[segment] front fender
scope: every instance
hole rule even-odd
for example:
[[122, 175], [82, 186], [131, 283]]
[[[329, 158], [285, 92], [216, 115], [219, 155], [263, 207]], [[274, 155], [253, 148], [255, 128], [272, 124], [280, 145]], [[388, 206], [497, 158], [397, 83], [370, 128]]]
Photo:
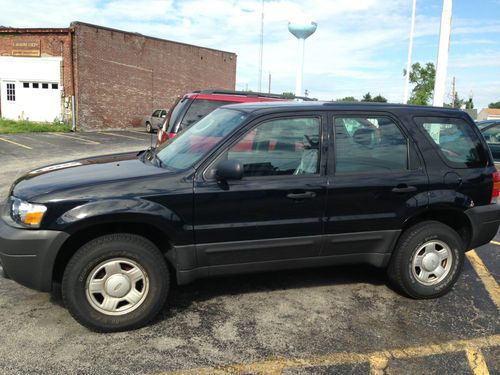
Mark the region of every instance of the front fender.
[[91, 226], [108, 224], [127, 223], [137, 223], [146, 224], [156, 228], [167, 235], [172, 242], [183, 244], [187, 239], [187, 234], [186, 230], [190, 228], [179, 215], [168, 208], [158, 203], [143, 199], [133, 198], [121, 198], [119, 199], [111, 199], [92, 201], [75, 207], [64, 213], [56, 219], [54, 229], [64, 231], [71, 234]]

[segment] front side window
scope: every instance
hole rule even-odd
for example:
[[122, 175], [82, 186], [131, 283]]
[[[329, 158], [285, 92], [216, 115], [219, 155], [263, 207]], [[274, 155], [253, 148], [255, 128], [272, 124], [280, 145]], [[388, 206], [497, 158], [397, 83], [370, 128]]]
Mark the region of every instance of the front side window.
[[158, 148], [157, 156], [166, 168], [176, 170], [183, 170], [189, 168], [206, 155], [224, 139], [229, 134], [245, 121], [248, 116], [246, 113], [234, 110], [218, 109], [205, 117], [201, 120]]
[[335, 170], [337, 174], [342, 173], [397, 171], [408, 169], [408, 145], [407, 140], [398, 127], [389, 117], [357, 116], [335, 117]]
[[290, 175], [312, 175], [319, 174], [320, 140], [320, 118], [306, 117], [297, 118], [291, 118], [270, 120], [262, 123], [251, 130], [223, 155], [223, 159], [237, 160], [242, 163], [244, 171], [244, 177]]
[[430, 140], [438, 149], [445, 162], [452, 167], [459, 168], [475, 168], [485, 166], [487, 162], [484, 149], [479, 139], [469, 124], [462, 119], [439, 117], [415, 117], [415, 122], [423, 128], [424, 132]]

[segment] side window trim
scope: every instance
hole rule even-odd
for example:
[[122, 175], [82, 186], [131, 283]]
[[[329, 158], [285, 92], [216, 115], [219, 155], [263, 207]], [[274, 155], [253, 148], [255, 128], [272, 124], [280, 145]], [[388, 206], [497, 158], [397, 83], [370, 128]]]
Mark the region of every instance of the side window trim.
[[305, 112], [293, 112], [265, 115], [254, 119], [236, 133], [209, 156], [205, 160], [200, 167], [201, 172], [196, 179], [203, 181], [214, 181], [213, 176], [210, 176], [210, 171], [223, 155], [227, 151], [241, 140], [248, 133], [261, 124], [269, 121], [290, 118], [317, 118], [321, 124], [319, 124], [320, 138], [319, 173], [312, 175], [280, 175], [258, 176], [247, 176], [243, 179], [259, 179], [266, 178], [270, 179], [297, 178], [312, 178], [325, 177], [327, 173], [327, 159], [328, 151], [327, 117], [326, 112], [314, 112], [309, 111]]

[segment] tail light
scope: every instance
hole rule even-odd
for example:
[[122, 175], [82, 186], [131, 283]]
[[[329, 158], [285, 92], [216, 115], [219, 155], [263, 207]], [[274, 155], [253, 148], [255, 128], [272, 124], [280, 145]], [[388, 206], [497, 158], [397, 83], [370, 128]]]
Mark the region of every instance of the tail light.
[[492, 174], [493, 180], [493, 184], [491, 198], [491, 203], [497, 203], [498, 198], [500, 194], [500, 172], [496, 171]]

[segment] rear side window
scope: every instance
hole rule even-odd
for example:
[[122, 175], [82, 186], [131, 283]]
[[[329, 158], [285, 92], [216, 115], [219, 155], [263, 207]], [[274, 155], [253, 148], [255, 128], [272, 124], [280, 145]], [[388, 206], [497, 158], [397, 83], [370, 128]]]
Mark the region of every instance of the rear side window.
[[413, 119], [420, 126], [431, 141], [438, 149], [443, 159], [450, 167], [457, 168], [477, 168], [485, 166], [487, 163], [486, 153], [483, 146], [478, 137], [470, 125], [462, 119], [454, 118], [432, 117], [418, 117]]
[[206, 115], [214, 110], [219, 107], [228, 104], [234, 104], [233, 102], [223, 101], [205, 100], [201, 99], [199, 100], [194, 100], [185, 115], [181, 122], [179, 130], [180, 131], [198, 121]]
[[336, 157], [335, 168], [336, 174], [366, 172], [387, 172], [400, 171], [408, 169], [408, 143], [406, 138], [395, 123], [388, 117], [355, 116], [335, 117], [335, 153]]

